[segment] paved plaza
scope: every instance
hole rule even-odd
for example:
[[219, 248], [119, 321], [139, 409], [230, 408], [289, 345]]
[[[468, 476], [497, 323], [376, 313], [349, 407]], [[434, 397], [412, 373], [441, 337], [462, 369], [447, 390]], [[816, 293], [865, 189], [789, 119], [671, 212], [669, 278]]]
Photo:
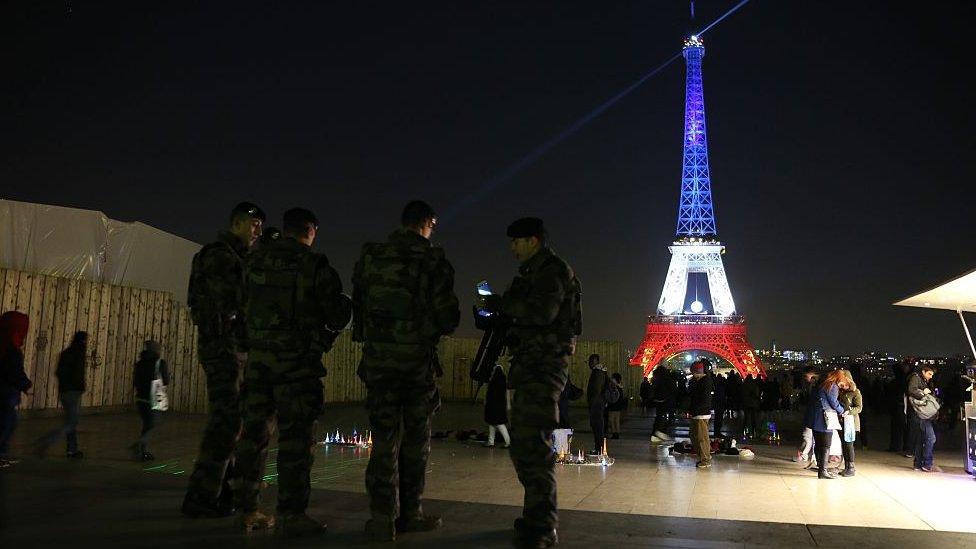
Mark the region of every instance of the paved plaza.
[[[910, 459], [880, 451], [859, 451], [855, 478], [821, 481], [790, 459], [795, 443], [786, 440], [781, 446], [755, 445], [755, 460], [716, 455], [712, 469], [697, 471], [694, 457], [655, 452], [648, 443], [650, 419], [630, 416], [621, 440], [611, 441], [612, 467], [558, 466], [561, 546], [740, 547], [758, 545], [780, 546], [937, 547], [976, 547], [976, 521], [972, 520], [972, 505], [976, 500], [976, 482], [962, 470], [959, 450], [942, 450], [936, 455], [944, 474], [913, 473]], [[139, 424], [135, 414], [84, 415], [79, 435], [86, 459], [72, 462], [55, 452], [45, 459], [29, 456], [29, 441], [56, 424], [56, 418], [33, 418], [22, 421], [14, 449], [25, 461], [0, 473], [3, 498], [2, 533], [5, 547], [47, 547], [71, 545], [77, 540], [133, 547], [150, 538], [153, 546], [277, 545], [278, 541], [265, 535], [243, 538], [232, 520], [196, 521], [182, 518], [178, 510], [203, 423], [202, 415], [171, 415], [157, 432], [153, 447], [157, 461], [144, 465], [130, 460], [124, 448], [136, 438]], [[400, 537], [399, 546], [509, 546], [512, 520], [519, 515], [522, 493], [505, 449], [487, 449], [477, 442], [459, 442], [452, 437], [434, 440], [426, 493], [428, 510], [446, 517], [443, 531]], [[330, 523], [330, 532], [326, 540], [288, 542], [287, 546], [350, 545], [366, 543], [360, 529], [368, 514], [363, 479], [368, 450], [321, 447], [317, 450], [310, 515]], [[481, 406], [453, 402], [436, 418], [435, 431], [481, 428]], [[359, 406], [330, 407], [320, 423], [319, 432], [365, 427], [365, 411]], [[274, 467], [269, 467], [264, 506], [274, 509]], [[579, 432], [574, 448], [589, 440], [589, 433]], [[584, 411], [573, 410], [582, 422]]]

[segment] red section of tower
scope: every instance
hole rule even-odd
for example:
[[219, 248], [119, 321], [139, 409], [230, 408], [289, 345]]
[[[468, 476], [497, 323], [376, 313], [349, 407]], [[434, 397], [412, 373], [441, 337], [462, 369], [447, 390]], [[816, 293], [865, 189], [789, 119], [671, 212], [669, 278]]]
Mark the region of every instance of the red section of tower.
[[682, 316], [653, 316], [649, 318], [644, 339], [630, 360], [630, 365], [642, 367], [645, 378], [657, 364], [682, 352], [692, 350], [706, 351], [719, 356], [731, 363], [743, 378], [752, 375], [765, 378], [766, 374], [764, 366], [755, 355], [753, 349], [746, 336], [746, 325], [743, 317], [729, 317], [723, 322], [703, 322], [697, 321]]

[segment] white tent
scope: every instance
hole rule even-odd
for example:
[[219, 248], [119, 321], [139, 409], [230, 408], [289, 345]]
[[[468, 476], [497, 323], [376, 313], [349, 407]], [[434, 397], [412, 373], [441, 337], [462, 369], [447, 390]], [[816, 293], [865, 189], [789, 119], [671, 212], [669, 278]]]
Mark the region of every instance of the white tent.
[[139, 222], [120, 222], [107, 217], [102, 212], [0, 199], [0, 266], [18, 270], [170, 292], [178, 302], [185, 300], [192, 258], [201, 246], [196, 243]]
[[962, 312], [976, 312], [976, 269], [965, 274], [931, 289], [894, 303], [897, 306], [906, 306], [939, 309], [957, 311], [974, 357], [976, 357], [976, 352], [971, 335]]

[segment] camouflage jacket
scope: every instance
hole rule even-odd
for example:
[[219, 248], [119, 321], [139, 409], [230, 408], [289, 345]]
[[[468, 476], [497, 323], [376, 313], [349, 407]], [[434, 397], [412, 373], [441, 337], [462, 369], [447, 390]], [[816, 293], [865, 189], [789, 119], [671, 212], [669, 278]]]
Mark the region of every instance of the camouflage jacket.
[[250, 256], [247, 262], [245, 294], [246, 341], [252, 357], [248, 375], [252, 369], [257, 377], [282, 381], [325, 376], [325, 370], [321, 362], [322, 354], [329, 349], [337, 334], [348, 324], [351, 314], [351, 303], [348, 297], [342, 294], [342, 284], [338, 274], [330, 265], [326, 256], [312, 252], [310, 248], [292, 238], [281, 238], [265, 245]]
[[221, 231], [215, 241], [204, 246], [194, 258], [188, 291], [188, 304], [191, 308], [191, 315], [199, 330], [198, 354], [201, 362], [229, 357], [241, 345], [243, 305], [244, 265], [247, 249], [243, 242], [229, 231]]
[[453, 333], [459, 323], [460, 314], [458, 299], [454, 291], [454, 271], [442, 249], [432, 246], [429, 240], [411, 231], [399, 229], [390, 234], [387, 243], [366, 243], [355, 267], [353, 278], [353, 339], [364, 343], [360, 375], [368, 385], [393, 384], [427, 385], [433, 382], [433, 370], [437, 368], [436, 346], [440, 337]]
[[499, 311], [511, 321], [507, 342], [509, 351], [512, 356], [512, 369], [510, 373], [510, 385], [516, 387], [520, 382], [529, 380], [548, 381], [564, 377], [569, 358], [575, 351], [575, 341], [581, 330], [581, 295], [580, 284], [571, 267], [546, 247], [520, 266], [519, 273], [502, 297]]

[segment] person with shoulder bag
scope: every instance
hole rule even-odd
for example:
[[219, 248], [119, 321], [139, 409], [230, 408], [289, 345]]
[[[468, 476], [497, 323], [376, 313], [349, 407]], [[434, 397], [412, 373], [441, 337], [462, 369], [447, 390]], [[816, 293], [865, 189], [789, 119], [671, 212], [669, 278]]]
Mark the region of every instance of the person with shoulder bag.
[[938, 416], [940, 405], [934, 395], [931, 381], [936, 370], [931, 366], [923, 366], [919, 372], [914, 374], [909, 378], [907, 394], [908, 402], [917, 419], [917, 435], [912, 438], [915, 442], [914, 453], [914, 470], [919, 470], [923, 472], [941, 472], [940, 468], [934, 465], [933, 450], [936, 439], [933, 423]]
[[135, 458], [144, 461], [151, 461], [155, 458], [148, 448], [149, 435], [159, 424], [162, 412], [168, 410], [168, 388], [170, 379], [167, 364], [161, 357], [161, 348], [158, 342], [147, 339], [144, 343], [144, 348], [135, 364], [133, 376], [133, 387], [136, 397], [136, 406], [142, 422], [142, 427], [139, 440], [130, 447]]

